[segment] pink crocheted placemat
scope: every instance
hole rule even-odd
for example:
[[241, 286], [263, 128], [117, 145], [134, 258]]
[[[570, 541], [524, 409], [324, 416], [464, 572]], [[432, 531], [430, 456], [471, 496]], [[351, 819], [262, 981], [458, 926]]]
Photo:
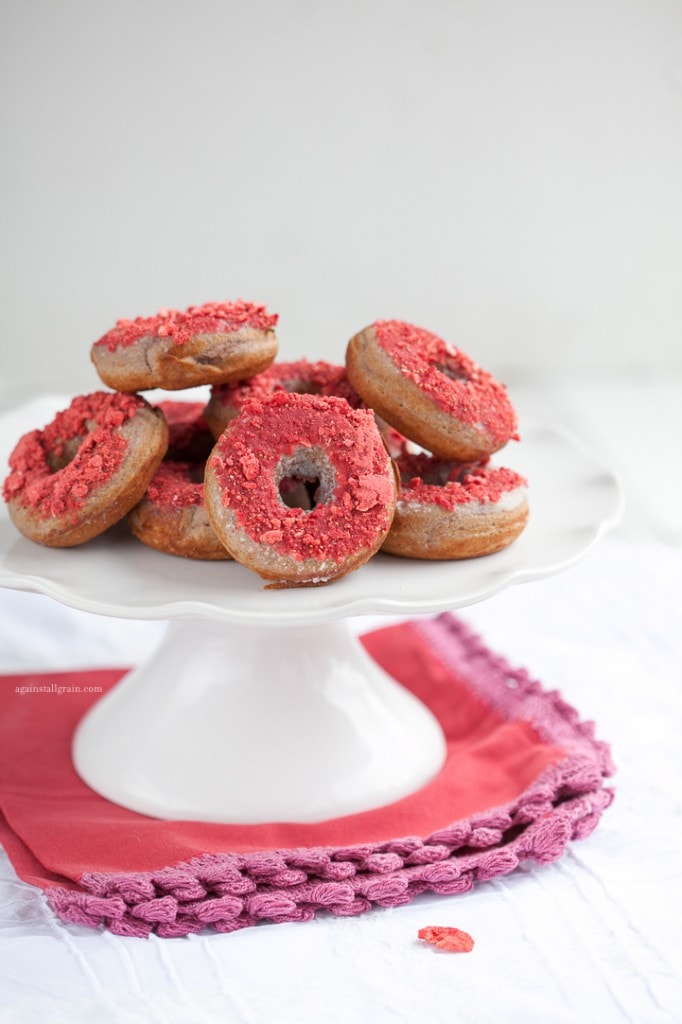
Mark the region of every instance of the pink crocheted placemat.
[[[249, 826], [159, 821], [121, 808], [96, 795], [75, 775], [69, 749], [74, 727], [94, 698], [84, 685], [114, 686], [123, 670], [36, 676], [6, 676], [0, 679], [0, 837], [19, 876], [45, 890], [50, 905], [63, 920], [107, 929], [122, 935], [176, 937], [211, 928], [224, 933], [262, 922], [306, 921], [320, 910], [347, 917], [377, 906], [400, 906], [424, 891], [445, 894], [465, 893], [478, 883], [515, 870], [523, 861], [550, 862], [561, 855], [569, 841], [589, 835], [613, 797], [603, 780], [613, 772], [608, 746], [594, 738], [594, 728], [554, 692], [545, 690], [522, 669], [513, 669], [452, 615], [387, 627], [364, 636], [363, 644], [380, 665], [428, 705], [442, 724], [448, 749], [444, 770], [417, 793], [378, 810], [315, 824], [279, 823]], [[63, 687], [58, 700], [29, 701], [21, 689], [31, 686]]]

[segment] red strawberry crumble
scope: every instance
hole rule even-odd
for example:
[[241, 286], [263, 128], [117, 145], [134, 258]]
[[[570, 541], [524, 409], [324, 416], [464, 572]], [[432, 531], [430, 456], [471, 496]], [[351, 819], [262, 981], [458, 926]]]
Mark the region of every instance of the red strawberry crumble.
[[430, 332], [403, 322], [393, 321], [376, 321], [374, 326], [378, 343], [405, 377], [413, 381], [443, 411], [469, 426], [483, 429], [499, 446], [510, 439], [518, 439], [516, 416], [503, 385], [461, 351]]
[[90, 493], [110, 480], [122, 462], [127, 449], [127, 441], [116, 429], [145, 405], [139, 397], [130, 394], [97, 392], [90, 395], [75, 397], [68, 409], [61, 412], [42, 430], [32, 430], [19, 440], [9, 459], [10, 473], [3, 485], [3, 499], [35, 509], [42, 518], [61, 516], [69, 510], [82, 507]]
[[[370, 410], [352, 410], [343, 398], [279, 392], [265, 401], [247, 400], [242, 412], [221, 437], [211, 458], [226, 506], [235, 513], [238, 525], [255, 541], [271, 545], [276, 552], [299, 559], [330, 560], [338, 564], [350, 554], [369, 546], [390, 523], [393, 510], [393, 492], [390, 463]], [[282, 459], [314, 460], [332, 480], [327, 497], [309, 510], [285, 505], [278, 488]]]
[[397, 458], [401, 479], [399, 501], [437, 505], [451, 512], [459, 505], [475, 502], [483, 504], [495, 504], [506, 493], [526, 485], [526, 480], [520, 474], [505, 468], [490, 468], [486, 462], [461, 464], [437, 458], [426, 453], [414, 454], [403, 454]]
[[162, 309], [154, 316], [131, 319], [119, 319], [113, 328], [94, 344], [105, 346], [111, 351], [121, 347], [127, 347], [144, 337], [170, 338], [175, 344], [184, 344], [198, 335], [223, 334], [233, 333], [245, 328], [267, 331], [273, 330], [278, 320], [278, 315], [268, 313], [265, 306], [238, 300], [234, 302], [213, 302], [191, 307], [184, 311]]
[[201, 469], [197, 464], [166, 460], [158, 468], [148, 487], [145, 497], [159, 507], [178, 508], [187, 508], [194, 505], [200, 506], [204, 505], [204, 484], [195, 478], [202, 475]]
[[345, 367], [322, 361], [310, 362], [304, 358], [298, 361], [275, 363], [263, 372], [248, 380], [213, 386], [212, 393], [223, 405], [239, 410], [243, 407], [245, 401], [251, 398], [263, 400], [278, 392], [289, 392], [318, 394], [326, 396], [344, 397], [354, 408], [362, 407], [362, 401], [352, 387], [347, 377]]
[[454, 927], [436, 926], [428, 926], [419, 930], [418, 934], [419, 938], [445, 951], [452, 952], [471, 952], [474, 947], [474, 940], [468, 933]]

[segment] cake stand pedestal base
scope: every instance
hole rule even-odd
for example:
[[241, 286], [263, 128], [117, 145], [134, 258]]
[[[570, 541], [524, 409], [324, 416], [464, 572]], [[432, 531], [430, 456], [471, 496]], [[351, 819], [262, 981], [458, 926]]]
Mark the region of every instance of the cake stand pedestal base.
[[164, 643], [149, 661], [131, 672], [84, 716], [74, 736], [73, 762], [84, 781], [103, 796], [131, 810], [161, 818], [249, 824], [282, 821], [314, 822], [380, 807], [416, 791], [437, 774], [445, 760], [445, 741], [439, 724], [426, 707], [379, 668], [342, 622], [281, 628], [185, 619], [171, 622]]

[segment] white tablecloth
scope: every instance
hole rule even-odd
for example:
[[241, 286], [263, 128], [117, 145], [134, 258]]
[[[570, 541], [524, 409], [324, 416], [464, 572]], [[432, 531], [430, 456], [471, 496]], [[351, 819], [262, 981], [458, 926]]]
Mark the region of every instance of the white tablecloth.
[[[682, 1020], [682, 828], [682, 548], [607, 539], [578, 565], [553, 578], [516, 587], [458, 613], [514, 664], [524, 664], [547, 688], [558, 688], [582, 716], [596, 720], [598, 737], [610, 742], [617, 767], [615, 801], [589, 839], [577, 842], [553, 865], [523, 869], [457, 897], [423, 896], [407, 907], [373, 911], [355, 919], [319, 918], [309, 923], [256, 927], [229, 935], [207, 934], [179, 940], [121, 938], [57, 921], [39, 891], [17, 880], [7, 859], [0, 855], [0, 1024], [10, 1021], [89, 1022], [238, 1022], [242, 1024], [320, 1024], [337, 1021], [428, 1022], [657, 1022]], [[78, 613], [37, 595], [0, 591], [0, 671], [117, 665], [136, 661], [158, 642], [164, 624], [113, 620]], [[471, 933], [477, 945], [471, 954], [443, 954], [417, 940], [418, 929], [429, 924], [454, 925]], [[362, 619], [350, 624], [357, 631], [388, 620]]]

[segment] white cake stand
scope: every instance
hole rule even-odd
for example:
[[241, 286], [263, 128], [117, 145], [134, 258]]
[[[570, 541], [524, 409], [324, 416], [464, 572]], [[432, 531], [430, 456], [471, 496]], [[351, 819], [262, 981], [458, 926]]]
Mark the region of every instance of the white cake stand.
[[[484, 558], [455, 562], [421, 562], [378, 555], [358, 571], [327, 587], [266, 591], [260, 578], [235, 563], [196, 563], [146, 549], [121, 527], [77, 549], [45, 549], [18, 535], [4, 507], [0, 513], [0, 585], [40, 593], [75, 608], [107, 616], [170, 620], [164, 642], [150, 660], [132, 671], [85, 715], [74, 736], [73, 759], [81, 778], [102, 795], [130, 809], [161, 818], [240, 823], [276, 821], [314, 822], [379, 807], [416, 791], [439, 772], [446, 754], [441, 728], [429, 710], [375, 665], [341, 620], [365, 614], [415, 615], [436, 613], [476, 603], [511, 585], [556, 573], [579, 560], [622, 515], [622, 494], [617, 478], [561, 430], [521, 422], [522, 443], [505, 449], [503, 463], [523, 473], [530, 482], [531, 519], [524, 534], [506, 550]], [[0, 418], [0, 457], [3, 463], [22, 432], [47, 423], [68, 398], [40, 398]]]

